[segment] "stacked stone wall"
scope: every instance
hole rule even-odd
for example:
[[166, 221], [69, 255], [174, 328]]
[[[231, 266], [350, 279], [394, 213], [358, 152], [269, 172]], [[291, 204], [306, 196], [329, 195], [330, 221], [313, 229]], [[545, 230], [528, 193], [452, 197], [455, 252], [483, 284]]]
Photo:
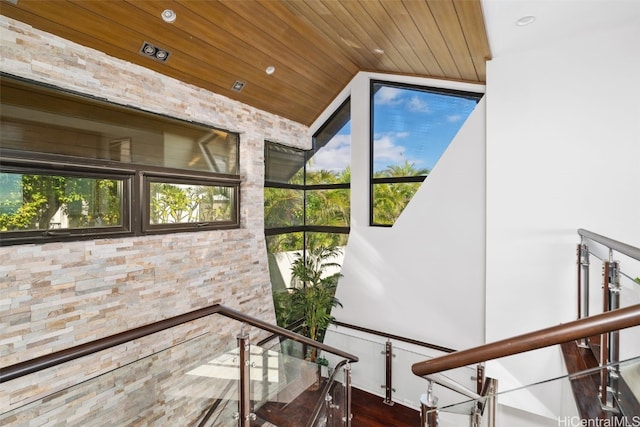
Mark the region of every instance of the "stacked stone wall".
[[[15, 20], [0, 15], [0, 68], [2, 72], [149, 111], [240, 132], [241, 229], [0, 247], [0, 367], [8, 365], [217, 303], [221, 303], [267, 321], [275, 323], [263, 229], [264, 140], [269, 140], [301, 148], [309, 148], [311, 142], [307, 127], [102, 53], [40, 31]], [[2, 384], [0, 388], [0, 414], [130, 362], [178, 344], [199, 334], [224, 332], [233, 335], [238, 331], [227, 330], [230, 321], [217, 319], [213, 321], [199, 321], [122, 346], [113, 350], [65, 364], [61, 368], [34, 374]], [[154, 371], [154, 375], [171, 378], [171, 365], [165, 373]], [[186, 352], [192, 357], [203, 357], [197, 352]], [[190, 365], [198, 360], [182, 361]]]

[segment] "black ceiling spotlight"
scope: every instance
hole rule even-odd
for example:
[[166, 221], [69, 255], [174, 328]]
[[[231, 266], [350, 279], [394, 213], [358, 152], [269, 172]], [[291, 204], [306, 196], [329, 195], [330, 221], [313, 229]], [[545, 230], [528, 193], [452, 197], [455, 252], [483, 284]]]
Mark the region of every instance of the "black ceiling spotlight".
[[154, 59], [160, 62], [166, 62], [170, 54], [167, 50], [159, 48], [150, 43], [145, 41], [143, 43], [139, 53]]
[[236, 80], [232, 86], [232, 88], [231, 89], [236, 92], [240, 92], [244, 87], [245, 86], [245, 82], [238, 80]]

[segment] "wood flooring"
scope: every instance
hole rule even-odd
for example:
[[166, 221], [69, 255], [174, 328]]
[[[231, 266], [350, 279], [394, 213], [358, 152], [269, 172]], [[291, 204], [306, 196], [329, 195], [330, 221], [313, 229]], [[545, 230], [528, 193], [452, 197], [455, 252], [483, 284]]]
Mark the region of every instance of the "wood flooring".
[[[392, 406], [387, 405], [383, 402], [383, 398], [352, 387], [352, 427], [420, 427], [420, 415], [418, 411], [404, 406], [397, 403]], [[309, 391], [303, 393], [293, 402], [285, 406], [269, 402], [257, 411], [258, 418], [264, 421], [255, 425], [265, 426], [274, 425], [280, 427], [301, 427], [305, 426], [321, 393], [321, 390]], [[326, 426], [331, 426], [332, 422], [328, 422]]]

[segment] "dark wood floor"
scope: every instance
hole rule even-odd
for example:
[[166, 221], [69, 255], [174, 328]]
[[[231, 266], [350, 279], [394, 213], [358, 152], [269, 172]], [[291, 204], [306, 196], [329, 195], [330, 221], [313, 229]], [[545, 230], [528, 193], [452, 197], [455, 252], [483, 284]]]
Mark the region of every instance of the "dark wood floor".
[[[609, 425], [624, 425], [620, 420], [626, 415], [629, 419], [640, 414], [640, 403], [635, 397], [632, 390], [622, 377], [619, 380], [619, 394], [624, 397], [617, 402], [620, 412], [604, 411], [600, 404], [599, 390], [601, 382], [600, 370], [596, 370], [593, 374], [587, 375], [574, 376], [571, 383], [575, 401], [580, 415], [583, 420], [606, 420], [610, 421]], [[599, 337], [592, 337], [590, 348], [583, 348], [574, 341], [562, 344], [561, 347], [568, 373], [573, 374], [590, 369], [597, 369], [599, 365], [599, 345], [594, 343], [599, 342]], [[600, 424], [605, 425], [604, 421]]]
[[392, 406], [384, 404], [382, 398], [354, 388], [352, 392], [352, 411], [353, 415], [352, 424], [353, 427], [399, 427], [420, 426], [420, 413], [415, 410], [396, 403]]
[[[418, 411], [396, 403], [392, 406], [386, 405], [382, 398], [352, 387], [352, 427], [420, 427], [420, 415]], [[320, 397], [321, 390], [307, 391], [301, 395], [293, 402], [286, 406], [268, 403], [258, 411], [258, 417], [280, 427], [300, 427], [306, 425], [315, 404]]]

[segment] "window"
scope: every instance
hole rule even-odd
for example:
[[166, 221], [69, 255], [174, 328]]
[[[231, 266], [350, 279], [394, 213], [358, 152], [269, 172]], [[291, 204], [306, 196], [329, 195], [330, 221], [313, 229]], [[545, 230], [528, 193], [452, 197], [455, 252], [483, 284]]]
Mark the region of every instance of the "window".
[[211, 183], [207, 181], [189, 180], [149, 176], [145, 178], [145, 199], [150, 202], [146, 211], [144, 226], [145, 230], [169, 230], [184, 228], [189, 225], [198, 228], [220, 228], [224, 226], [235, 227], [237, 214], [237, 185]]
[[482, 94], [371, 81], [371, 106], [371, 193], [370, 224], [377, 226], [389, 226], [393, 225], [429, 173], [479, 101]]
[[265, 142], [265, 231], [272, 287], [275, 292], [284, 291], [291, 286], [290, 279], [291, 264], [296, 257], [312, 248], [337, 246], [342, 247], [346, 246], [349, 230], [350, 210], [350, 102], [348, 99], [313, 137], [313, 149], [305, 151], [269, 142]]
[[239, 138], [237, 134], [206, 126], [116, 105], [74, 93], [1, 74], [2, 108], [0, 112], [1, 162], [0, 183], [0, 241], [2, 245], [113, 236], [239, 227], [239, 191], [238, 160]]
[[[313, 137], [313, 149], [306, 151], [269, 142], [265, 142], [265, 232], [267, 236], [273, 236], [278, 234], [303, 232], [302, 239], [308, 231], [322, 231], [349, 234], [350, 210], [350, 101], [347, 100]], [[287, 242], [291, 243], [291, 239], [270, 239], [281, 244]], [[282, 246], [280, 250], [289, 250], [290, 248]], [[327, 239], [328, 244], [335, 239]]]
[[132, 175], [116, 175], [112, 173], [97, 174], [93, 172], [62, 172], [43, 169], [22, 168], [3, 165], [0, 175], [0, 227], [3, 243], [18, 242], [43, 235], [52, 237], [69, 236], [89, 236], [103, 234], [115, 235], [130, 230], [129, 199]]

